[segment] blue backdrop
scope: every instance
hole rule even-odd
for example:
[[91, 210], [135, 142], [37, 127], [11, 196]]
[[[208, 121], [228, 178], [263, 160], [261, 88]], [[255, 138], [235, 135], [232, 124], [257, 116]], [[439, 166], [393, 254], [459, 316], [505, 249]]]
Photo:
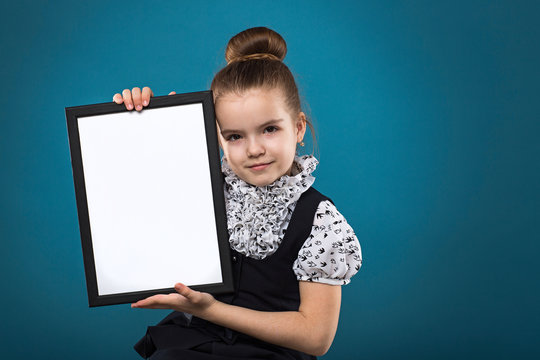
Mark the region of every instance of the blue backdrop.
[[127, 87], [150, 85], [157, 95], [208, 89], [214, 73], [224, 64], [223, 54], [228, 38], [247, 27], [264, 25], [282, 33], [290, 49], [285, 62], [292, 68], [317, 127], [321, 163], [317, 171], [316, 188], [331, 196], [357, 233], [364, 255], [363, 268], [344, 289], [339, 329], [332, 348], [323, 359], [526, 359], [540, 357], [539, 272], [539, 119], [540, 7], [537, 1], [380, 2], [272, 1], [185, 2], [175, 1], [24, 1], [4, 3], [0, 15], [1, 74], [0, 181], [1, 203], [1, 358], [55, 359], [138, 358], [131, 347], [148, 325], [160, 320], [165, 311], [133, 310], [127, 305], [88, 309], [64, 107], [110, 101], [113, 94]]

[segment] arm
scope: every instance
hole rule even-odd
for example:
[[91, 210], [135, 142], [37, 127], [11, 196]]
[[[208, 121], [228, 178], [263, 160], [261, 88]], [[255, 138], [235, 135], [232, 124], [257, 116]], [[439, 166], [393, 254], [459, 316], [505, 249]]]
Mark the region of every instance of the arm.
[[280, 312], [270, 312], [258, 311], [223, 303], [216, 300], [209, 294], [194, 291], [179, 283], [175, 287], [179, 294], [157, 295], [137, 302], [131, 307], [150, 308], [167, 308], [189, 313], [212, 322], [252, 336], [264, 341], [318, 356], [324, 355], [328, 350], [334, 338], [338, 322], [341, 298], [341, 287], [319, 283], [299, 281], [301, 303], [298, 311]]
[[298, 311], [284, 312], [262, 312], [217, 302], [204, 315], [207, 320], [230, 328], [258, 338], [265, 341], [318, 356], [325, 354], [328, 350], [333, 340], [337, 327], [340, 308], [341, 294], [341, 287], [311, 282], [300, 282], [300, 291], [301, 303]]

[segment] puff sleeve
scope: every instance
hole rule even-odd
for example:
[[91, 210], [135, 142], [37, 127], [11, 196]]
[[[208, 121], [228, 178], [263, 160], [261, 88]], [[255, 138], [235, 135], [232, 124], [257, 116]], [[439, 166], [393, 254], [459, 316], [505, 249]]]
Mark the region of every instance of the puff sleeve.
[[318, 206], [310, 235], [300, 250], [298, 256], [293, 265], [293, 270], [299, 281], [310, 281], [324, 283], [332, 285], [345, 285], [349, 283], [352, 276], [358, 272], [362, 263], [362, 258], [360, 245], [354, 232], [343, 216], [330, 201], [323, 201]]

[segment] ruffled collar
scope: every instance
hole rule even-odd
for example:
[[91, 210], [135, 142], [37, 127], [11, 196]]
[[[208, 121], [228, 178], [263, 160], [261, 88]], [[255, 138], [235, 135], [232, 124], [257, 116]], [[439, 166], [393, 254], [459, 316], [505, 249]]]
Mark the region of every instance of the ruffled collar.
[[314, 183], [315, 179], [311, 174], [315, 169], [318, 163], [317, 159], [309, 154], [300, 157], [296, 156], [293, 164], [292, 175], [284, 175], [271, 184], [260, 187], [249, 184], [239, 178], [230, 168], [225, 158], [222, 162], [222, 170], [225, 176], [225, 184], [224, 191], [226, 204], [229, 239], [231, 247], [238, 252], [255, 259], [262, 259], [274, 253], [282, 242], [288, 221], [298, 198]]

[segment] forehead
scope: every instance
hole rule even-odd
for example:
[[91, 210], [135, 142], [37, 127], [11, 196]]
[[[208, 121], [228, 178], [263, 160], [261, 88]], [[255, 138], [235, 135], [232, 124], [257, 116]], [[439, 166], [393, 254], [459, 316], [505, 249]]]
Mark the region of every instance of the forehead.
[[221, 127], [244, 127], [261, 123], [274, 119], [290, 119], [284, 99], [280, 91], [276, 89], [269, 90], [263, 89], [251, 89], [242, 94], [237, 94], [231, 93], [218, 98], [215, 105], [216, 115], [218, 122]]

